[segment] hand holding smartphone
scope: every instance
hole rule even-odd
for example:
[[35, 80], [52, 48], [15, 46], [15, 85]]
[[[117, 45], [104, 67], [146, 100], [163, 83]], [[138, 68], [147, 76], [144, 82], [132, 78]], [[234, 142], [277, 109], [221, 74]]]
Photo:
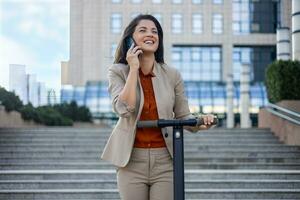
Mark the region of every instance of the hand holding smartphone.
[[135, 43], [132, 37], [128, 37], [126, 40], [126, 44], [127, 50], [128, 51], [132, 45], [133, 43], [135, 47]]
[[127, 50], [127, 54], [126, 59], [130, 68], [136, 68], [138, 69], [140, 64], [139, 61], [139, 55], [143, 53], [142, 50], [138, 49], [141, 48], [137, 46], [133, 38], [131, 37], [129, 37], [125, 39], [125, 43]]

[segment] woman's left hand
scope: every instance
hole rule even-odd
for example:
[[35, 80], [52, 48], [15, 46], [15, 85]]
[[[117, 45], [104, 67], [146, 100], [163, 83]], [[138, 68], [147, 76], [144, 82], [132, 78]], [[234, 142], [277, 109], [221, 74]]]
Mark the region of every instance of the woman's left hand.
[[214, 120], [214, 115], [210, 114], [206, 114], [208, 115], [201, 115], [202, 120], [203, 118], [203, 122], [204, 124], [199, 126], [199, 130], [205, 130], [210, 128], [214, 125], [212, 124]]

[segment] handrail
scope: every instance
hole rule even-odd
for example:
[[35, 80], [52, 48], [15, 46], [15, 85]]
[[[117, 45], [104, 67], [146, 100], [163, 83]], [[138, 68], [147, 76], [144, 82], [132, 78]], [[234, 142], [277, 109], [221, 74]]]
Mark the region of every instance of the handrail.
[[295, 115], [293, 116], [298, 117], [300, 118], [300, 113], [293, 111], [283, 107], [279, 106], [275, 104], [269, 103], [268, 106], [282, 111], [287, 113], [291, 115]]
[[[285, 119], [295, 124], [300, 125], [300, 114], [296, 112], [290, 110], [274, 104], [270, 103], [268, 103], [267, 110], [268, 111], [277, 116]], [[290, 116], [286, 115], [289, 114]], [[279, 112], [280, 110], [282, 112]], [[279, 111], [277, 111], [278, 109]], [[288, 114], [285, 114], [286, 113]], [[293, 117], [295, 118], [292, 118]], [[296, 118], [298, 119], [295, 119]]]

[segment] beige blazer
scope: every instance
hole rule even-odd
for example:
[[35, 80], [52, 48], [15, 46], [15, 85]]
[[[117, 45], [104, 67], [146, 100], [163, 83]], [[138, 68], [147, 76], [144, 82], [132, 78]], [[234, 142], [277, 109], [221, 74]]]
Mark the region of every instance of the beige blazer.
[[[109, 69], [108, 75], [109, 85], [108, 89], [111, 96], [113, 111], [120, 117], [110, 136], [102, 153], [101, 158], [108, 161], [118, 167], [122, 167], [126, 166], [130, 158], [134, 143], [136, 131], [136, 124], [141, 114], [144, 102], [144, 96], [141, 84], [138, 77], [136, 105], [134, 109], [130, 109], [124, 102], [120, 101], [118, 97], [124, 86], [129, 72], [129, 66], [124, 64], [114, 64]], [[155, 95], [159, 118], [162, 119], [180, 119], [195, 118], [190, 112], [187, 99], [184, 93], [184, 84], [180, 74], [177, 70], [166, 65], [155, 62], [153, 72], [156, 76], [152, 78], [153, 87]], [[168, 151], [173, 158], [173, 147], [172, 136], [173, 132], [172, 127], [162, 128], [162, 132]], [[195, 132], [199, 129], [188, 127], [184, 127], [193, 132]]]

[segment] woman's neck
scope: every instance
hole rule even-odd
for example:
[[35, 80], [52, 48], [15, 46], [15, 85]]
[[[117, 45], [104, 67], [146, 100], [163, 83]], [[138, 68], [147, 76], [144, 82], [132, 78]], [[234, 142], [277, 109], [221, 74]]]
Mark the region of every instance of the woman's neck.
[[142, 54], [140, 57], [140, 63], [141, 69], [144, 74], [148, 74], [152, 71], [155, 59], [155, 57], [153, 53], [149, 54]]

